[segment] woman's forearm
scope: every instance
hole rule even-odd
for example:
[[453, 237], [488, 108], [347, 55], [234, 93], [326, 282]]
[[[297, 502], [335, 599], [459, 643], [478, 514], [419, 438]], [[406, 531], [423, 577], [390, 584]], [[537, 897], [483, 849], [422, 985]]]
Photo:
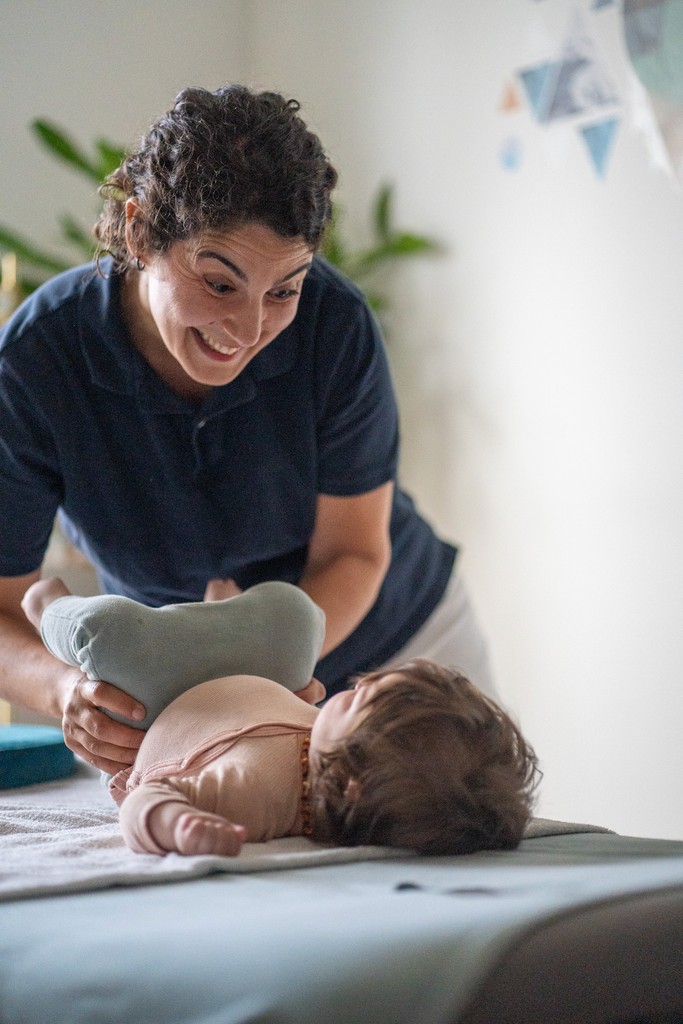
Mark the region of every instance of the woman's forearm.
[[21, 622], [18, 617], [4, 612], [0, 612], [0, 696], [14, 704], [57, 718], [61, 718], [67, 680], [67, 667], [52, 656], [45, 648], [40, 638], [27, 621]]
[[323, 566], [309, 565], [299, 583], [300, 587], [322, 608], [326, 617], [326, 631], [321, 657], [330, 652], [351, 634], [373, 606], [387, 570], [389, 557], [383, 558], [368, 558], [360, 555], [350, 554], [341, 555]]
[[322, 654], [327, 654], [350, 635], [373, 606], [389, 566], [391, 557], [389, 528], [394, 484], [390, 481], [369, 492], [353, 496], [318, 495], [314, 529], [309, 543], [307, 564], [298, 585], [322, 608], [326, 616], [326, 633]]

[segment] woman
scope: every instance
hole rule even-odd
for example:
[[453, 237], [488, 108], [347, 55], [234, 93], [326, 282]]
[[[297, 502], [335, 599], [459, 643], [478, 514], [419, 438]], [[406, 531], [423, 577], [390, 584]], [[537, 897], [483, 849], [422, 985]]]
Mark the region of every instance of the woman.
[[239, 87], [186, 89], [104, 187], [105, 206], [95, 231], [101, 249], [97, 267], [77, 268], [50, 281], [22, 305], [5, 329], [0, 348], [0, 651], [0, 693], [8, 699], [61, 717], [68, 746], [105, 772], [114, 773], [134, 760], [141, 733], [102, 714], [102, 708], [139, 722], [145, 710], [107, 681], [94, 683], [47, 655], [19, 609], [24, 592], [37, 579], [56, 511], [65, 531], [96, 566], [103, 590], [154, 605], [224, 597], [269, 579], [296, 583], [325, 611], [327, 628], [317, 675], [334, 694], [352, 674], [419, 654], [456, 664], [481, 686], [487, 687], [485, 651], [454, 570], [455, 549], [437, 538], [396, 484], [398, 425], [390, 378], [378, 329], [359, 292], [315, 254], [331, 213], [330, 196], [337, 177], [318, 140], [299, 118], [297, 102]]

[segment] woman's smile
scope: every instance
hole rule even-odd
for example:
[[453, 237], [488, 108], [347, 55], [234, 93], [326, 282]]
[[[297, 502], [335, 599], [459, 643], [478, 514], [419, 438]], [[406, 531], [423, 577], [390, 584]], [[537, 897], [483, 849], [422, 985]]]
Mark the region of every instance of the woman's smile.
[[283, 238], [262, 224], [251, 223], [241, 227], [174, 243], [166, 253], [144, 254], [145, 269], [133, 280], [135, 309], [131, 320], [138, 329], [132, 331], [137, 348], [167, 384], [177, 393], [198, 399], [208, 388], [228, 384], [294, 320], [303, 282], [312, 261], [312, 249], [300, 238]]
[[240, 351], [241, 346], [228, 347], [219, 343], [213, 339], [204, 331], [199, 328], [193, 328], [202, 343], [211, 350], [211, 355], [226, 358], [231, 358]]

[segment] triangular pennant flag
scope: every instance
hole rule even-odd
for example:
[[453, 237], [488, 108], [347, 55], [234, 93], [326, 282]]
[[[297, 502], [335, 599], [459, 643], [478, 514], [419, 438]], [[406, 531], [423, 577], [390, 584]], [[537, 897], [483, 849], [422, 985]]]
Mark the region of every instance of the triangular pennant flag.
[[557, 74], [558, 62], [550, 62], [520, 71], [519, 73], [534, 115], [539, 122], [543, 122], [546, 118], [549, 98], [552, 94]]
[[604, 178], [606, 170], [607, 161], [613, 144], [618, 122], [615, 118], [583, 126], [580, 130], [586, 144], [596, 170], [599, 176]]

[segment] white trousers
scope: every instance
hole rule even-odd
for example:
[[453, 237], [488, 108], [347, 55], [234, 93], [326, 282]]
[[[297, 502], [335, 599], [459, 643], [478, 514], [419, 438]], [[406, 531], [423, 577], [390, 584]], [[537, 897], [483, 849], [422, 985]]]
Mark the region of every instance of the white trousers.
[[414, 658], [427, 658], [447, 667], [458, 670], [490, 697], [498, 699], [490, 666], [487, 645], [479, 627], [462, 580], [454, 571], [442, 599], [424, 624], [404, 646], [382, 666], [382, 671]]

